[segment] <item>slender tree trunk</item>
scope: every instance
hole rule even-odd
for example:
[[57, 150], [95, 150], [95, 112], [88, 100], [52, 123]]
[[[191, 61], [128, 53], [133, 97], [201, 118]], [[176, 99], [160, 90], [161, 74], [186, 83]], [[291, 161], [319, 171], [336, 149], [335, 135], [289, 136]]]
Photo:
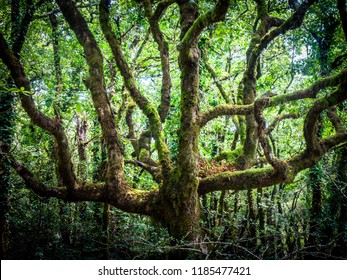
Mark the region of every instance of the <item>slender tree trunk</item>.
[[102, 259], [106, 259], [106, 260], [110, 259], [110, 235], [109, 231], [110, 217], [111, 213], [110, 212], [110, 205], [107, 203], [103, 203], [103, 209], [102, 226], [102, 230], [104, 235], [103, 240], [104, 246]]
[[266, 242], [265, 231], [265, 210], [263, 204], [264, 202], [262, 201], [263, 197], [263, 192], [261, 188], [258, 188], [257, 193], [257, 210], [258, 214], [257, 216], [259, 224], [259, 238], [261, 242], [261, 246], [265, 246]]
[[347, 181], [347, 148], [345, 145], [339, 152], [338, 166], [337, 181], [339, 184], [338, 196], [339, 198], [339, 214], [337, 218], [337, 225], [338, 223], [337, 232], [337, 240], [336, 245], [333, 251], [334, 256], [338, 257], [347, 258], [347, 234], [346, 230], [347, 226], [347, 187], [346, 189]]
[[322, 202], [321, 179], [321, 172], [320, 163], [318, 165], [310, 169], [309, 174], [309, 185], [311, 189], [312, 195], [312, 200], [310, 214], [310, 218], [309, 237], [308, 241], [310, 245], [317, 245], [319, 242], [319, 236], [320, 220], [322, 209]]
[[0, 139], [1, 137], [0, 146], [0, 210], [0, 214], [1, 246], [1, 259], [6, 259], [8, 255], [8, 251], [10, 242], [9, 220], [8, 219], [9, 204], [10, 178], [10, 166], [8, 162], [7, 156], [12, 140], [13, 116], [14, 115], [13, 108], [13, 95], [8, 93], [8, 96], [4, 96], [4, 95], [0, 97]]
[[249, 235], [250, 239], [248, 242], [248, 248], [252, 248], [252, 246], [255, 247], [256, 243], [257, 234], [256, 223], [256, 213], [254, 207], [254, 201], [253, 194], [252, 190], [248, 190], [247, 193], [247, 220]]
[[216, 225], [218, 226], [222, 226], [223, 222], [224, 212], [224, 201], [227, 193], [226, 191], [222, 191], [219, 198], [218, 204], [217, 221]]
[[78, 115], [76, 119], [77, 123], [77, 130], [76, 132], [78, 140], [78, 155], [79, 159], [78, 166], [78, 175], [83, 182], [87, 179], [87, 173], [86, 159], [87, 161], [86, 152], [86, 143], [87, 137], [86, 139], [87, 127], [87, 122], [79, 116]]

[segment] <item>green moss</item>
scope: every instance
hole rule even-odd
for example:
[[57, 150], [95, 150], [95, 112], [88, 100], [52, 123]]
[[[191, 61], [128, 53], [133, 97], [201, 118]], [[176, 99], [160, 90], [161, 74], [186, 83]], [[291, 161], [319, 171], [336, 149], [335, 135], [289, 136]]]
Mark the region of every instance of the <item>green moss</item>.
[[234, 163], [237, 159], [239, 157], [243, 154], [243, 150], [242, 146], [240, 146], [235, 149], [236, 150], [231, 151], [225, 150], [222, 152], [217, 156], [214, 159], [217, 161], [225, 160], [229, 162]]
[[270, 99], [270, 106], [272, 106], [284, 103], [287, 101], [288, 95], [284, 94], [283, 95], [279, 95], [275, 96]]
[[143, 148], [140, 150], [139, 157], [140, 160], [144, 158], [148, 158], [149, 156], [149, 154], [147, 150]]
[[201, 183], [206, 186], [208, 185], [212, 186], [219, 185], [231, 185], [233, 190], [243, 190], [256, 188], [261, 184], [261, 180], [265, 180], [268, 174], [268, 178], [272, 177], [274, 171], [272, 167], [264, 167], [266, 168], [246, 169], [248, 170], [230, 172], [226, 172], [218, 174], [212, 176], [202, 180]]

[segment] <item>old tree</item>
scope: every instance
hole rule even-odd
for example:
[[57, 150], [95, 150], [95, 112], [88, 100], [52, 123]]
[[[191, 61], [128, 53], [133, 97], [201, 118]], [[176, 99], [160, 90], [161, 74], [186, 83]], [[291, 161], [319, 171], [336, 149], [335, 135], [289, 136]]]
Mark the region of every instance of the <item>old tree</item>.
[[[251, 198], [253, 188], [259, 193], [267, 187], [292, 183], [301, 171], [314, 167], [325, 155], [347, 144], [346, 121], [347, 77], [346, 58], [347, 19], [345, 1], [310, 0], [288, 1], [255, 0], [251, 1], [126, 0], [74, 1], [14, 0], [1, 3], [1, 18], [0, 34], [2, 125], [1, 150], [3, 176], [15, 170], [27, 187], [41, 197], [53, 197], [66, 202], [92, 201], [106, 203], [126, 212], [150, 216], [176, 238], [198, 241], [203, 237], [201, 226], [201, 198], [220, 190], [225, 197], [245, 190]], [[146, 175], [149, 186], [145, 187], [134, 173], [135, 169]], [[312, 200], [321, 191], [316, 187]], [[6, 195], [5, 176], [2, 195]]]

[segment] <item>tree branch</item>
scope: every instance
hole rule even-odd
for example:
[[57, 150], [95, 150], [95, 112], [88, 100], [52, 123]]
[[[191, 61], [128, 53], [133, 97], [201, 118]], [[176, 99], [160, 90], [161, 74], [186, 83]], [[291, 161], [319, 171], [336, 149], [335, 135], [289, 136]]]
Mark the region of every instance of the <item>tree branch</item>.
[[347, 15], [346, 4], [346, 0], [337, 0], [337, 5], [339, 12], [340, 17], [342, 25], [342, 28], [347, 42]]
[[170, 71], [169, 52], [168, 43], [164, 39], [164, 37], [158, 22], [162, 14], [166, 8], [170, 5], [174, 3], [174, 1], [163, 1], [159, 3], [154, 14], [152, 14], [152, 9], [150, 0], [146, 0], [142, 3], [144, 3], [145, 14], [149, 21], [150, 27], [154, 40], [157, 44], [160, 55], [162, 70], [162, 76], [161, 99], [161, 104], [159, 109], [159, 113], [161, 122], [164, 122], [168, 114], [170, 107], [170, 92], [172, 85]]
[[[33, 19], [33, 17], [35, 10], [43, 4], [44, 0], [40, 0], [37, 4], [34, 4], [32, 0], [28, 1], [25, 2], [27, 6], [25, 10], [23, 18], [13, 30], [12, 35], [11, 37], [16, 39], [12, 42], [12, 50], [15, 56], [18, 57], [20, 56], [20, 52], [25, 41], [28, 28]], [[14, 16], [17, 17], [17, 20], [20, 19], [20, 13]]]
[[192, 44], [198, 37], [204, 29], [212, 24], [222, 20], [225, 16], [227, 12], [228, 8], [230, 4], [230, 0], [219, 0], [214, 7], [206, 13], [202, 15], [201, 15], [195, 20], [193, 24], [188, 30], [181, 41], [179, 48], [186, 48], [191, 46]]
[[[103, 70], [103, 58], [100, 50], [94, 37], [90, 31], [85, 20], [72, 1], [68, 0], [56, 0], [64, 16], [75, 33], [78, 40], [83, 48], [89, 68], [89, 77], [86, 83], [91, 92], [94, 106], [97, 112], [102, 129], [107, 148], [108, 156], [108, 167], [105, 186], [107, 195], [103, 198], [105, 202], [115, 206], [122, 210], [129, 212], [143, 214], [147, 214], [155, 209], [152, 204], [153, 204], [157, 196], [156, 192], [141, 191], [132, 189], [126, 181], [124, 173], [124, 168], [123, 147], [120, 141], [117, 133], [113, 114], [106, 92]], [[100, 8], [101, 19], [105, 16], [104, 6], [101, 3]], [[84, 187], [78, 191], [80, 195], [84, 194]], [[103, 26], [108, 23], [101, 20]], [[147, 108], [148, 112], [152, 113], [151, 108]], [[120, 60], [116, 55], [116, 62]]]
[[[68, 188], [69, 191], [72, 191], [76, 183], [76, 178], [73, 170], [73, 166], [71, 160], [71, 155], [69, 149], [68, 140], [64, 130], [59, 121], [54, 120], [43, 114], [36, 106], [33, 97], [22, 93], [19, 93], [21, 103], [24, 109], [34, 124], [40, 127], [54, 136], [57, 142], [58, 148], [58, 166], [59, 172], [62, 177], [64, 185]], [[21, 63], [15, 55], [10, 50], [1, 32], [0, 35], [0, 50], [1, 48], [0, 57], [10, 71], [11, 75], [14, 80], [17, 87], [22, 88], [26, 91], [30, 92], [30, 82], [27, 77], [23, 67]]]
[[117, 188], [125, 187], [125, 181], [123, 164], [123, 147], [118, 135], [111, 106], [107, 96], [103, 71], [103, 57], [96, 41], [85, 20], [73, 2], [70, 1], [56, 0], [65, 18], [74, 32], [80, 44], [84, 50], [86, 61], [89, 67], [89, 77], [86, 79], [85, 84], [90, 90], [92, 97], [94, 106], [98, 116], [101, 125], [103, 136], [106, 142], [109, 163], [108, 166], [108, 172], [107, 183], [113, 185]]
[[266, 130], [265, 132], [267, 135], [271, 134], [271, 133], [275, 128], [277, 124], [281, 121], [285, 119], [295, 119], [300, 117], [296, 114], [292, 113], [293, 114], [288, 114], [278, 115], [272, 123]]
[[158, 183], [161, 183], [163, 179], [161, 172], [160, 174], [160, 169], [158, 168], [143, 162], [136, 160], [125, 160], [125, 164], [131, 164], [140, 167], [144, 170], [150, 173], [155, 181]]
[[201, 114], [199, 119], [199, 123], [200, 127], [201, 127], [205, 126], [208, 122], [218, 117], [228, 115], [248, 115], [253, 113], [253, 104], [243, 105], [237, 105], [223, 104], [215, 107], [208, 111]]
[[10, 164], [20, 176], [21, 176], [25, 183], [28, 188], [32, 190], [38, 195], [42, 197], [54, 197], [62, 199], [66, 198], [68, 193], [66, 189], [67, 188], [52, 188], [49, 186], [37, 180], [29, 169], [28, 169], [20, 163], [10, 154], [8, 154]]
[[280, 173], [287, 174], [288, 172], [288, 165], [273, 155], [270, 146], [267, 136], [266, 131], [266, 123], [265, 119], [262, 114], [262, 111], [265, 106], [269, 103], [269, 98], [263, 98], [255, 101], [254, 106], [254, 113], [255, 119], [258, 125], [257, 130], [258, 128], [258, 138], [264, 152], [264, 154], [268, 162], [271, 164], [275, 171], [282, 172]]
[[[260, 168], [256, 169], [249, 169], [242, 171], [226, 172], [205, 178], [199, 180], [199, 196], [210, 192], [225, 190], [247, 190], [267, 187], [281, 183], [289, 183], [293, 181], [298, 173], [303, 170], [314, 166], [320, 158], [321, 154], [309, 154], [306, 150], [298, 155], [287, 161], [289, 167], [286, 174], [277, 171], [271, 167]], [[322, 150], [326, 152], [342, 144], [347, 144], [347, 133], [340, 133], [333, 136], [328, 137], [320, 141], [319, 144]]]
[[216, 84], [218, 89], [226, 103], [229, 104], [231, 103], [231, 100], [229, 96], [225, 91], [222, 85], [218, 79], [216, 74], [212, 67], [208, 63], [206, 54], [203, 50], [202, 52], [202, 58], [203, 60], [207, 70], [210, 74]]
[[344, 68], [338, 73], [325, 78], [321, 78], [314, 83], [308, 88], [303, 90], [298, 90], [291, 93], [287, 94], [276, 95], [270, 98], [269, 107], [273, 107], [273, 106], [289, 102], [290, 101], [298, 100], [308, 98], [314, 98], [317, 96], [318, 92], [328, 87], [333, 87], [338, 85], [347, 79], [347, 68]]
[[337, 133], [343, 133], [346, 131], [344, 127], [342, 119], [338, 116], [336, 109], [336, 106], [334, 106], [327, 109], [327, 114], [331, 123], [332, 123]]
[[301, 26], [307, 11], [309, 7], [313, 5], [318, 0], [307, 0], [309, 1], [304, 1], [299, 7], [293, 14], [291, 17], [290, 17], [279, 26], [275, 28], [270, 31], [264, 36], [261, 39], [258, 46], [255, 50], [255, 52], [251, 55], [255, 56], [251, 60], [255, 61], [260, 54], [268, 45], [273, 39], [280, 35], [285, 33], [289, 30], [295, 29]]
[[[347, 67], [338, 73], [325, 78], [321, 78], [314, 83], [308, 88], [303, 90], [298, 90], [291, 93], [285, 94], [275, 95], [271, 97], [265, 107], [272, 107], [292, 101], [304, 99], [309, 98], [316, 98], [317, 94], [322, 90], [328, 87], [333, 87], [338, 85], [347, 78]], [[246, 105], [231, 105], [227, 104], [219, 105], [215, 107], [208, 111], [201, 114], [199, 120], [199, 125], [202, 127], [212, 120], [218, 117], [226, 115], [248, 115], [253, 113], [253, 109], [254, 103]]]
[[13, 155], [9, 155], [10, 159], [10, 164], [23, 179], [27, 187], [41, 197], [53, 197], [72, 202], [83, 201], [106, 202], [120, 209], [128, 212], [146, 215], [150, 215], [155, 208], [151, 206], [155, 201], [157, 195], [157, 191], [153, 191], [149, 192], [145, 191], [127, 189], [122, 195], [111, 195], [106, 185], [102, 183], [90, 183], [84, 182], [77, 185], [73, 192], [67, 192], [65, 188], [53, 188], [44, 184], [37, 180], [31, 172], [24, 166], [14, 159]]
[[318, 141], [316, 131], [316, 123], [318, 118], [322, 111], [340, 103], [347, 99], [347, 82], [342, 83], [337, 90], [325, 97], [320, 97], [322, 98], [317, 99], [311, 107], [306, 116], [304, 123], [304, 137], [306, 142], [307, 150], [310, 153], [322, 152], [318, 150], [321, 148], [321, 147]]
[[158, 156], [164, 172], [167, 176], [171, 170], [171, 166], [168, 148], [167, 147], [159, 115], [157, 111], [153, 106], [140, 92], [136, 85], [135, 79], [126, 61], [117, 39], [109, 23], [109, 8], [110, 0], [101, 0], [99, 5], [100, 9], [100, 22], [103, 33], [110, 46], [118, 67], [124, 80], [125, 85], [133, 99], [149, 120], [151, 129], [155, 138], [156, 148], [158, 151]]

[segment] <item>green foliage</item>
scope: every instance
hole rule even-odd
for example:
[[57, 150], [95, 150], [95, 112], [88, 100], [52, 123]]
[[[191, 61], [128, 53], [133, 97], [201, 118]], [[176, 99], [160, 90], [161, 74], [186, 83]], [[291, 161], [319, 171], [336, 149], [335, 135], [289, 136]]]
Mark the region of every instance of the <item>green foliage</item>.
[[[91, 202], [70, 203], [48, 198], [40, 198], [27, 189], [15, 173], [10, 173], [6, 155], [2, 155], [0, 166], [1, 177], [8, 187], [6, 195], [10, 202], [8, 217], [11, 229], [9, 259], [102, 259], [107, 255], [112, 259], [160, 259], [176, 257], [177, 250], [187, 252], [185, 258], [236, 259], [273, 259], [334, 258], [347, 257], [339, 251], [347, 243], [346, 229], [347, 223], [343, 213], [346, 208], [346, 173], [343, 152], [330, 152], [311, 172], [322, 189], [322, 207], [316, 221], [318, 225], [313, 231], [309, 228], [312, 221], [312, 179], [308, 171], [302, 172], [291, 185], [278, 184], [262, 190], [254, 186], [254, 191], [224, 191], [207, 194], [200, 198], [204, 248], [171, 238], [167, 230], [149, 218], [124, 212], [112, 207], [109, 213], [99, 204]], [[61, 14], [55, 13], [58, 23], [55, 34], [46, 14], [58, 9], [57, 4], [46, 2], [36, 10], [34, 20], [29, 27], [20, 59], [30, 80], [32, 90], [19, 89], [7, 82], [8, 72], [0, 61], [0, 123], [1, 143], [9, 144], [16, 159], [30, 169], [38, 180], [50, 186], [58, 186], [56, 144], [52, 136], [32, 123], [18, 102], [18, 95], [32, 96], [39, 110], [61, 124], [67, 134], [74, 166], [78, 167], [77, 181], [104, 182], [108, 166], [107, 151], [99, 122], [90, 93], [85, 84], [88, 73], [84, 51]], [[322, 58], [328, 66], [333, 65], [335, 58], [346, 54], [346, 44], [340, 24], [332, 31], [329, 48], [320, 51], [322, 40], [326, 37], [327, 28], [337, 20], [337, 11], [334, 1], [324, 0], [311, 8], [301, 28], [289, 31], [271, 42], [259, 58], [255, 90], [257, 99], [271, 92], [279, 96], [310, 86], [322, 73]], [[232, 104], [241, 104], [240, 86], [247, 63], [246, 56], [252, 37], [259, 23], [254, 17], [256, 10], [255, 1], [232, 1], [226, 19], [205, 29], [199, 38], [198, 46], [206, 55], [206, 60], [201, 59], [199, 68], [199, 114], [227, 102], [223, 97], [217, 83], [221, 83]], [[153, 105], [150, 110], [160, 107], [162, 70], [158, 47], [152, 35], [146, 36], [149, 28], [142, 6], [133, 0], [112, 1], [110, 9], [111, 24], [134, 74], [139, 90]], [[142, 132], [149, 129], [149, 121], [136, 105], [132, 112], [133, 136], [127, 118], [127, 110], [134, 102], [127, 91], [110, 49], [100, 30], [97, 2], [75, 1], [100, 47], [102, 53], [107, 94], [117, 126], [119, 136], [125, 147], [124, 154], [125, 160], [138, 160], [147, 156], [158, 167], [158, 155], [152, 134], [147, 138], [149, 145], [137, 155], [134, 140], [139, 141]], [[224, 115], [209, 122], [201, 130], [199, 137], [199, 160], [203, 161], [206, 175], [229, 170], [243, 153], [242, 119]], [[176, 5], [170, 5], [159, 22], [164, 38], [168, 42], [172, 84], [169, 114], [162, 126], [174, 168], [177, 164], [180, 120], [181, 93], [177, 46], [180, 39], [180, 15]], [[304, 151], [306, 147], [303, 135], [304, 117], [315, 100], [300, 100], [265, 109], [263, 113], [268, 128], [279, 115], [295, 113], [300, 117], [281, 120], [268, 137], [273, 155], [285, 161]], [[125, 176], [131, 187], [140, 190], [159, 190], [163, 185], [143, 168], [126, 162], [124, 169]], [[0, 30], [7, 39], [11, 36], [10, 1], [2, 1], [0, 5]], [[292, 12], [287, 6], [287, 1], [268, 1], [269, 14], [274, 17], [287, 18]], [[320, 138], [331, 136], [336, 130], [325, 111], [322, 115]], [[189, 2], [198, 5], [201, 14], [212, 8], [216, 1]], [[263, 149], [258, 145], [254, 168], [265, 165]], [[345, 102], [336, 109], [345, 129], [347, 118]], [[85, 133], [78, 132], [78, 126], [84, 120], [86, 127]], [[318, 237], [315, 244], [308, 243], [311, 233]], [[334, 72], [346, 65], [346, 60], [342, 60]], [[207, 63], [214, 69], [216, 79], [207, 68]], [[331, 89], [319, 93], [319, 97], [327, 95]], [[54, 37], [58, 40], [57, 49], [53, 46]], [[85, 158], [81, 157], [81, 150], [85, 151]]]

